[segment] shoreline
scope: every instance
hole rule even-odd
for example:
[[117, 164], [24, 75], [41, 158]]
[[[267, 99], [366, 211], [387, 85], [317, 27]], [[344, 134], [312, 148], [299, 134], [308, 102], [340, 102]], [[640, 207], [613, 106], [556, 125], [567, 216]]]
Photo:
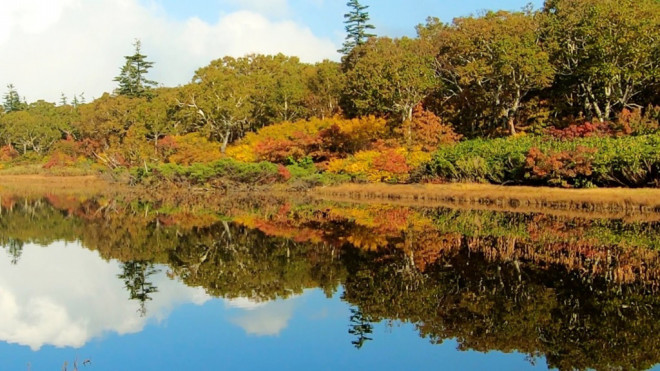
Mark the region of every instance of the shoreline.
[[404, 206], [429, 207], [441, 207], [508, 212], [539, 212], [574, 216], [615, 218], [629, 220], [660, 221], [660, 189], [652, 188], [616, 188], [566, 189], [545, 187], [511, 186], [471, 183], [449, 183], [445, 184], [421, 184], [399, 185], [371, 184], [351, 184], [311, 189], [309, 193], [314, 198], [338, 202], [369, 203], [386, 203]]
[[[318, 200], [367, 204], [387, 204], [417, 207], [440, 207], [489, 211], [525, 213], [546, 213], [561, 216], [612, 218], [634, 221], [660, 221], [660, 188], [610, 188], [570, 189], [533, 186], [508, 186], [473, 183], [419, 184], [392, 185], [384, 184], [349, 184], [311, 188], [303, 192], [305, 196]], [[9, 175], [0, 174], [0, 190], [30, 195], [48, 193], [83, 194], [87, 195], [129, 192], [134, 193], [139, 187], [132, 187], [122, 183], [113, 182], [96, 175], [63, 176], [59, 175], [35, 174]], [[228, 193], [288, 194], [295, 193], [300, 194], [300, 190], [278, 185], [247, 190], [235, 190]], [[227, 194], [218, 190], [201, 187], [197, 193], [210, 195], [215, 194], [226, 196]], [[146, 188], [148, 193], [153, 192], [167, 194], [168, 190]]]

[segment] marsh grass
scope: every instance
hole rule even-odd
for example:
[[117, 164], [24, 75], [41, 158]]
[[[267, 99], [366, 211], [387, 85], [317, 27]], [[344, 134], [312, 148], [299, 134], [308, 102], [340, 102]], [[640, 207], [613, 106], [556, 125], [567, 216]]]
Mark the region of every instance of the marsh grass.
[[348, 184], [330, 187], [316, 188], [310, 192], [313, 197], [327, 200], [366, 203], [388, 203], [409, 206], [441, 207], [518, 212], [541, 212], [554, 215], [597, 218], [613, 218], [631, 221], [660, 221], [660, 189], [641, 189], [619, 188], [593, 189], [563, 189], [544, 187], [502, 186], [483, 184], [473, 184], [453, 183], [447, 184], [402, 185], [366, 184]]
[[0, 176], [17, 175], [33, 175], [56, 176], [82, 176], [95, 175], [99, 174], [99, 170], [91, 167], [76, 167], [72, 166], [66, 167], [53, 167], [48, 169], [44, 168], [42, 164], [23, 164], [4, 168], [0, 168]]
[[97, 176], [90, 175], [76, 176], [57, 176], [37, 174], [23, 175], [11, 175], [0, 173], [0, 191], [24, 197], [35, 196], [42, 196], [45, 194], [65, 194], [88, 195], [114, 193], [124, 190], [126, 187], [120, 184], [114, 184], [104, 180]]

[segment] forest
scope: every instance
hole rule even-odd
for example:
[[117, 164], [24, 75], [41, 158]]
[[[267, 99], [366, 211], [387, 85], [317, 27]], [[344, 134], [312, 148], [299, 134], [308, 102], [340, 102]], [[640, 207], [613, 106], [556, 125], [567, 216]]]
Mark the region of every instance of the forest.
[[255, 54], [219, 58], [198, 69], [187, 85], [164, 88], [148, 78], [149, 70], [158, 65], [143, 54], [140, 40], [135, 40], [135, 53], [127, 57], [116, 78], [116, 90], [87, 103], [83, 96], [63, 97], [59, 103], [25, 101], [13, 85], [8, 85], [0, 112], [0, 173], [96, 174], [102, 172], [133, 183], [151, 184], [175, 183], [206, 184], [227, 188], [233, 184], [285, 184], [304, 187], [350, 181], [400, 183], [463, 181], [572, 187], [660, 187], [660, 1], [652, 0], [546, 0], [541, 9], [526, 8], [519, 11], [489, 11], [444, 22], [432, 17], [416, 27], [417, 37], [392, 38], [377, 36], [365, 6], [351, 0], [344, 21], [347, 33], [340, 62], [302, 63], [296, 56]]

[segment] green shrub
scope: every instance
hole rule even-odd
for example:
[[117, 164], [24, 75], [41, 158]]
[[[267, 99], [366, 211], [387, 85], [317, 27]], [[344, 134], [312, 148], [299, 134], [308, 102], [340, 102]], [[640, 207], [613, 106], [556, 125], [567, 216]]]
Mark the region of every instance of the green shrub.
[[155, 166], [149, 170], [145, 170], [143, 167], [133, 168], [131, 174], [135, 182], [146, 184], [160, 181], [183, 182], [187, 182], [193, 184], [203, 184], [218, 179], [224, 179], [237, 182], [252, 184], [267, 184], [283, 180], [278, 172], [278, 166], [274, 164], [266, 162], [256, 163], [243, 163], [229, 158], [225, 158], [211, 163], [194, 163], [188, 166], [184, 166], [175, 164], [164, 164]]
[[[595, 185], [600, 186], [660, 186], [660, 133], [648, 135], [617, 137], [596, 137], [580, 138], [568, 141], [539, 136], [525, 136], [512, 138], [480, 139], [465, 141], [452, 146], [444, 147], [437, 151], [427, 169], [428, 175], [450, 181], [488, 182], [498, 184], [514, 183], [519, 184], [539, 184], [556, 185], [554, 177], [539, 177], [527, 160], [532, 154], [545, 154], [549, 156], [565, 153], [578, 153], [587, 149], [593, 149], [594, 153], [589, 158], [590, 171], [588, 177], [583, 173], [578, 173], [580, 179], [569, 179], [561, 183], [579, 187]], [[571, 156], [563, 156], [563, 162], [556, 166], [573, 167]]]

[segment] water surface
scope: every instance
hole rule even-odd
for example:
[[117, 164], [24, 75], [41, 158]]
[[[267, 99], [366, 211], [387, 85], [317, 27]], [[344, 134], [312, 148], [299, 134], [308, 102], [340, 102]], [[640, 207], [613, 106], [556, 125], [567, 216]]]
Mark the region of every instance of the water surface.
[[124, 195], [85, 197], [49, 194], [24, 198], [2, 193], [0, 237], [5, 254], [0, 259], [0, 356], [7, 370], [87, 369], [91, 370], [200, 369], [240, 368], [245, 369], [413, 369], [650, 368], [659, 362], [660, 301], [657, 294], [660, 267], [658, 223], [653, 221], [587, 218], [557, 215], [342, 203], [317, 201], [302, 203], [282, 198], [258, 197], [234, 198], [229, 202], [192, 203]]

